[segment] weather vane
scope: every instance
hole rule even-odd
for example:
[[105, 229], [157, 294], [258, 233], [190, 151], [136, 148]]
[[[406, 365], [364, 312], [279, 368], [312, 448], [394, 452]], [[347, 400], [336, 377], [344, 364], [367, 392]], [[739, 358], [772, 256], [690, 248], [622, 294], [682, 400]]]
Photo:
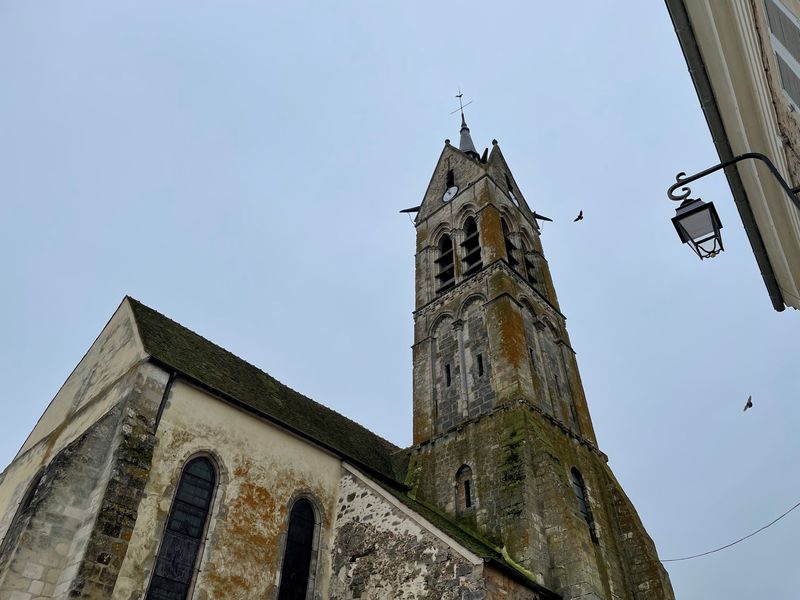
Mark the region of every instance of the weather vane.
[[455, 113], [460, 111], [463, 119], [464, 114], [463, 113], [463, 109], [466, 105], [467, 106], [473, 102], [474, 101], [470, 101], [465, 104], [462, 104], [463, 93], [461, 92], [459, 87], [459, 94], [455, 96], [457, 97], [459, 101], [459, 109], [454, 110], [449, 114], [455, 114]]

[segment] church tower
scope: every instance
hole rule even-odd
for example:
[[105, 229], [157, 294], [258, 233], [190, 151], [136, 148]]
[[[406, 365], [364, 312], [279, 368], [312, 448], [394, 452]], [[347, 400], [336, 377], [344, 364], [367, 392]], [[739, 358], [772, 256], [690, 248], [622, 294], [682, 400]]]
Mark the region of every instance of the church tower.
[[444, 512], [491, 543], [543, 585], [569, 599], [672, 599], [669, 579], [638, 516], [607, 465], [607, 458], [598, 448], [575, 357], [542, 247], [537, 216], [517, 185], [496, 141], [480, 155], [477, 151], [463, 115], [458, 148], [447, 140], [414, 221], [417, 229], [413, 362], [413, 443], [407, 481], [417, 499]]

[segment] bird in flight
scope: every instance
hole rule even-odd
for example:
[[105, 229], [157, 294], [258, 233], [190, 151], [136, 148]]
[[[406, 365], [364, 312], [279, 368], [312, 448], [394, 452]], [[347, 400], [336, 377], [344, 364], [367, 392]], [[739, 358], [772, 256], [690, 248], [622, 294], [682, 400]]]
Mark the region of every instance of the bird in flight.
[[753, 407], [752, 398], [752, 396], [749, 396], [746, 403], [743, 411], [747, 411], [748, 409]]
[[576, 222], [582, 220], [583, 220], [583, 212], [581, 209], [578, 215], [573, 221]]
[[533, 217], [538, 220], [547, 221], [548, 221], [552, 222], [553, 220], [545, 216], [539, 214], [534, 211], [533, 212]]

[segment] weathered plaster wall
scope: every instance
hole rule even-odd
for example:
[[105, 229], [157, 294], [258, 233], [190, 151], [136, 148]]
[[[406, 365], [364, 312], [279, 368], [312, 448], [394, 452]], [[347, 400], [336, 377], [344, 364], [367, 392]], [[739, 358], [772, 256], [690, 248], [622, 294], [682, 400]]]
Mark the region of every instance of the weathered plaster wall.
[[214, 501], [193, 598], [200, 600], [212, 599], [245, 600], [274, 597], [291, 502], [301, 493], [313, 498], [321, 516], [320, 547], [314, 598], [328, 598], [327, 582], [330, 572], [329, 551], [341, 463], [337, 458], [253, 416], [216, 399], [178, 379], [173, 387], [161, 421], [151, 470], [131, 541], [112, 597], [118, 600], [132, 600], [142, 597], [154, 565], [155, 557], [182, 468], [189, 459], [198, 454], [209, 454], [217, 465], [219, 482]]
[[96, 396], [84, 402], [82, 406], [48, 435], [24, 452], [21, 452], [0, 476], [0, 535], [4, 535], [16, 508], [32, 480], [52, 458], [73, 442], [110, 410], [125, 400], [136, 385], [137, 371], [147, 367], [141, 364], [136, 371], [132, 371], [104, 389]]
[[517, 598], [521, 600], [536, 600], [536, 592], [523, 587], [495, 572], [488, 577], [481, 559], [459, 545], [406, 509], [386, 492], [354, 473], [349, 473], [341, 479], [332, 552], [332, 566], [331, 597], [344, 600], [356, 599], [398, 599], [475, 600], [487, 598]]
[[[135, 365], [146, 358], [138, 334], [131, 310], [126, 299], [119, 307], [103, 330], [53, 399], [17, 455], [19, 457], [51, 433], [56, 432], [84, 406], [90, 403], [95, 405], [92, 415], [87, 419], [91, 423], [113, 403], [113, 396], [106, 394], [107, 389], [114, 384]], [[100, 407], [98, 398], [107, 398], [107, 402]]]
[[[3, 519], [10, 523], [0, 547], [0, 597], [27, 600], [34, 598], [108, 598], [131, 533], [152, 450], [154, 417], [166, 380], [166, 373], [146, 364], [124, 376], [116, 386], [126, 392], [118, 397], [113, 407], [52, 456], [41, 469], [41, 479], [34, 479], [31, 500], [27, 506], [11, 505]], [[31, 451], [10, 466], [13, 472], [29, 466], [25, 458], [36, 453]], [[50, 447], [46, 438], [39, 444]]]

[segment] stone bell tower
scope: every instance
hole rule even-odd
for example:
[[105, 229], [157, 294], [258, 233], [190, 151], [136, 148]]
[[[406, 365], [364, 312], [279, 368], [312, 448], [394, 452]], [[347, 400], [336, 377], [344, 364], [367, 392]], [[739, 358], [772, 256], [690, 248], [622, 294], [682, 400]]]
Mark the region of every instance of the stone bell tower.
[[598, 448], [575, 357], [542, 248], [537, 216], [517, 185], [496, 141], [480, 155], [476, 150], [463, 115], [458, 148], [446, 142], [417, 213], [416, 300], [413, 357], [413, 443], [407, 481], [418, 500], [439, 508], [498, 548], [543, 585], [570, 599], [673, 599], [671, 586], [651, 541], [632, 506], [609, 469], [606, 457]]

